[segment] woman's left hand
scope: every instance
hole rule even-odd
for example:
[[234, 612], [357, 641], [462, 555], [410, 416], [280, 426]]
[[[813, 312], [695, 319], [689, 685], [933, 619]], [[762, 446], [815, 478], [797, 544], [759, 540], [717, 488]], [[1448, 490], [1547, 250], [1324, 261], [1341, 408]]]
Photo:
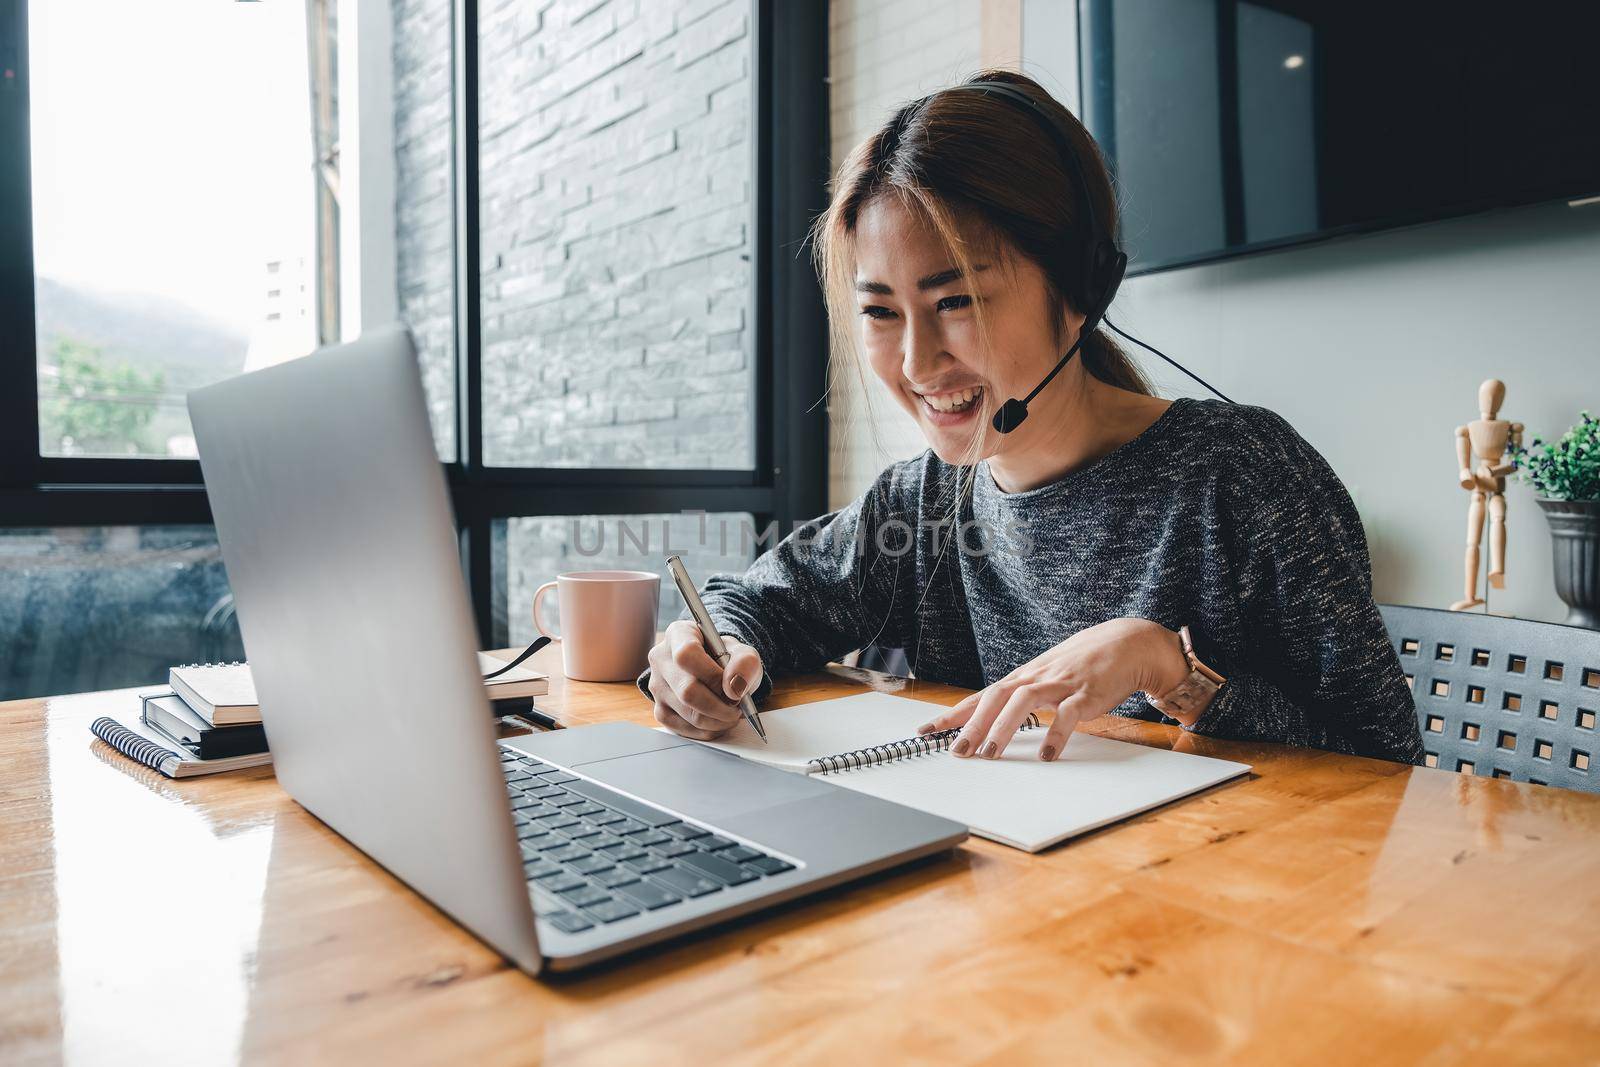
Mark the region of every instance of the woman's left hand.
[[1178, 685], [1189, 672], [1178, 633], [1148, 619], [1118, 618], [1082, 630], [919, 728], [919, 734], [965, 726], [949, 750], [956, 756], [999, 757], [1029, 714], [1039, 709], [1054, 709], [1055, 717], [1040, 746], [1040, 758], [1048, 762], [1057, 758], [1078, 723], [1101, 716], [1138, 691], [1162, 695]]

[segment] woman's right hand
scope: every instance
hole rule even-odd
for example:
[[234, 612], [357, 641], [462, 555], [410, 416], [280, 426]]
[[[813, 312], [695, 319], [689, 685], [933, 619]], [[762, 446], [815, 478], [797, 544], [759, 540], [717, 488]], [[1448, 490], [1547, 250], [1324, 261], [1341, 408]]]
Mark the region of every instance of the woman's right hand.
[[759, 656], [752, 647], [724, 635], [723, 642], [730, 656], [726, 668], [719, 666], [706, 647], [700, 629], [693, 621], [679, 620], [668, 625], [661, 640], [651, 649], [648, 660], [651, 671], [649, 689], [654, 699], [654, 715], [657, 721], [680, 736], [706, 741], [726, 732], [743, 719], [737, 699], [758, 687], [764, 671]]

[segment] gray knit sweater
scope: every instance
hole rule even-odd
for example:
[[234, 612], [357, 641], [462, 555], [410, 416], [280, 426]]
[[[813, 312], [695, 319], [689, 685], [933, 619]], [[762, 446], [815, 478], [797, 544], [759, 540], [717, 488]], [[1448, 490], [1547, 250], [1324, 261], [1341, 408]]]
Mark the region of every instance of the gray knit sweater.
[[[741, 574], [711, 577], [703, 599], [720, 629], [756, 648], [770, 673], [804, 672], [868, 644], [903, 648], [918, 677], [979, 689], [1086, 627], [1121, 616], [1142, 617], [1204, 635], [1228, 681], [1193, 730], [1221, 737], [1282, 742], [1415, 763], [1423, 753], [1413, 700], [1371, 595], [1370, 563], [1361, 521], [1345, 488], [1323, 458], [1277, 414], [1259, 407], [1179, 399], [1146, 432], [1100, 459], [1044, 487], [1008, 495], [997, 488], [986, 464], [964, 469], [947, 465], [930, 453], [889, 467], [860, 499], [792, 534]], [[1137, 693], [1113, 713], [1162, 721]]]

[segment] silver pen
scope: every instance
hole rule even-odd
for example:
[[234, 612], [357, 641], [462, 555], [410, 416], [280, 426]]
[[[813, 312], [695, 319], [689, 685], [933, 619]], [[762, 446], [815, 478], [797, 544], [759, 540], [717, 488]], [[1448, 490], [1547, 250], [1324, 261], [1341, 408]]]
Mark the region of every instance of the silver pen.
[[[717, 663], [725, 669], [730, 657], [725, 646], [679, 556], [673, 555], [666, 560], [669, 570], [690, 612], [701, 631], [707, 648]], [[750, 694], [746, 692], [739, 699], [740, 709], [745, 719], [766, 744], [767, 738]]]

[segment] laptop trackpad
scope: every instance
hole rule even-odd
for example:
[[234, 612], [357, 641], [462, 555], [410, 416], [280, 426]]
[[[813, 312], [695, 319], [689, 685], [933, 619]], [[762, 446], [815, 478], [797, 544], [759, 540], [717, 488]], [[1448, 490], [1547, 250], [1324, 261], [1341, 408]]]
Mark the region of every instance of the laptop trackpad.
[[768, 768], [719, 751], [694, 745], [681, 746], [581, 765], [581, 772], [601, 782], [687, 816], [711, 822], [829, 793], [834, 787], [799, 774]]

